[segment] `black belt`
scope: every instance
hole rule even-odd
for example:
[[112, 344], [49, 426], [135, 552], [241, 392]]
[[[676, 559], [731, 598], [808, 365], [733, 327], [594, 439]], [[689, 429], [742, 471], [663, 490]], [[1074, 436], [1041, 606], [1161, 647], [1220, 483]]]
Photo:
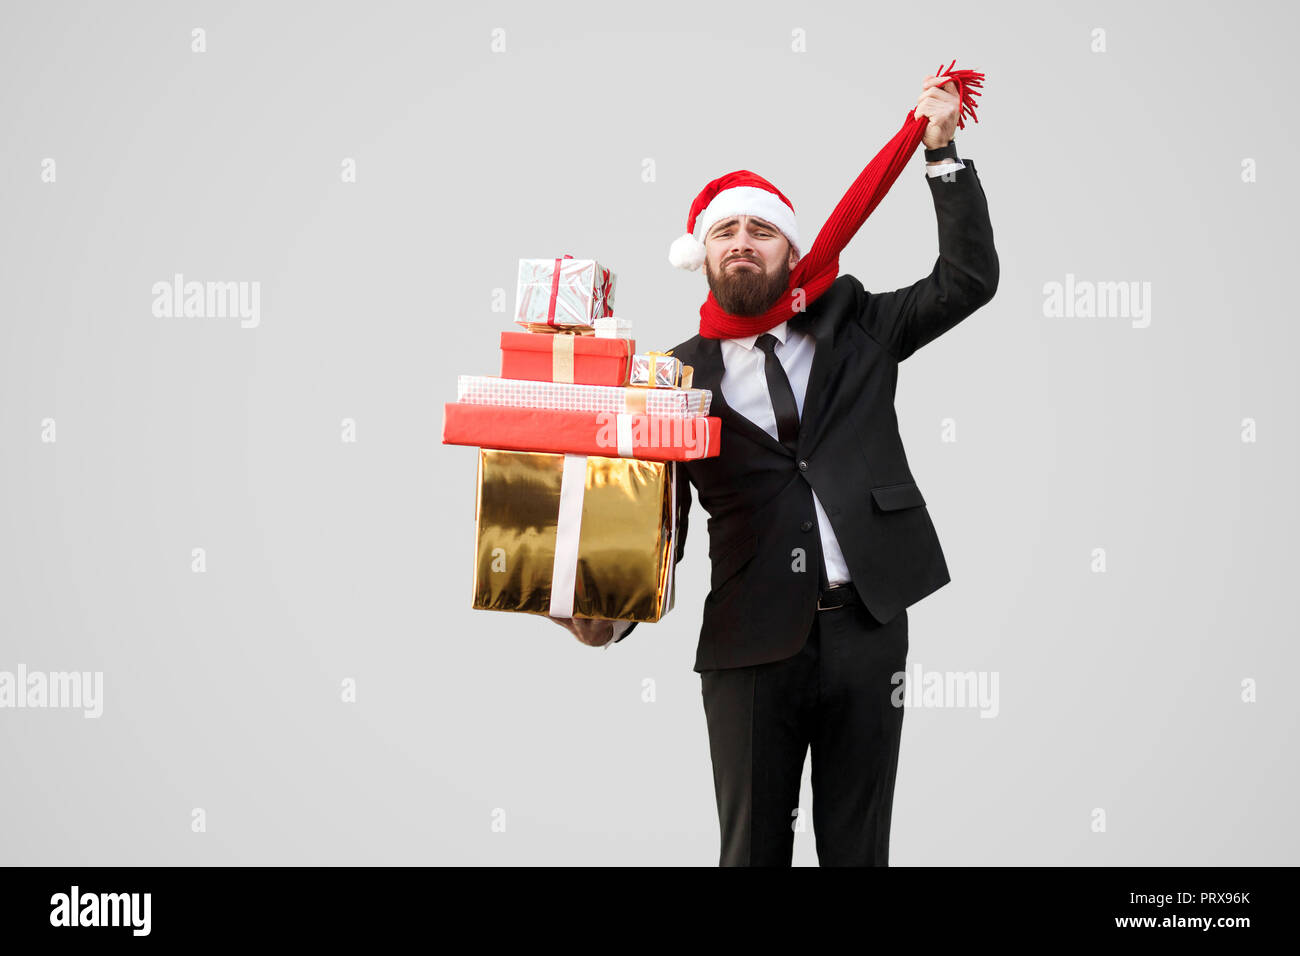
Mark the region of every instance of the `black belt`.
[[827, 610], [861, 603], [859, 596], [851, 584], [842, 584], [823, 589], [819, 594], [817, 606], [817, 610]]

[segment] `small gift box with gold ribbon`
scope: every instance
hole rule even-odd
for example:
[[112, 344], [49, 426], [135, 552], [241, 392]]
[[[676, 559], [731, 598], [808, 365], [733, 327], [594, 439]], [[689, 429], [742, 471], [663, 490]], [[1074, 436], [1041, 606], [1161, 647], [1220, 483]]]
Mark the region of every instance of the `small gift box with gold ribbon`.
[[650, 388], [690, 388], [693, 370], [691, 366], [685, 366], [668, 352], [647, 352], [632, 355], [628, 384], [635, 387]]
[[595, 618], [656, 622], [673, 607], [673, 590], [676, 502], [675, 463], [624, 458], [483, 449], [479, 453], [476, 517], [476, 556], [473, 587], [473, 608], [549, 615], [564, 618]]

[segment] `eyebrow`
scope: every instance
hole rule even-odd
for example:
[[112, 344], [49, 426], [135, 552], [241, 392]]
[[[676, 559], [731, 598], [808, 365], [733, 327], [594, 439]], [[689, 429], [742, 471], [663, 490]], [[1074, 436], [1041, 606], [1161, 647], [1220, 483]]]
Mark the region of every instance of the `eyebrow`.
[[[708, 233], [711, 235], [716, 230], [722, 229], [733, 225], [738, 222], [738, 217], [730, 217], [712, 226]], [[770, 231], [778, 231], [771, 224], [764, 220], [751, 216], [751, 223]]]

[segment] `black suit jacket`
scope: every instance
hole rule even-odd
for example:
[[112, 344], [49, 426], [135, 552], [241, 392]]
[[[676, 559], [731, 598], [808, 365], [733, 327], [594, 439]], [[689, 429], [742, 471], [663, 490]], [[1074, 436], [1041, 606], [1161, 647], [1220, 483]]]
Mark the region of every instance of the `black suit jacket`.
[[814, 335], [816, 342], [795, 453], [726, 404], [720, 386], [724, 365], [719, 340], [693, 336], [671, 352], [694, 369], [694, 386], [712, 390], [712, 414], [722, 418], [720, 455], [678, 464], [676, 561], [683, 560], [693, 485], [708, 516], [711, 589], [705, 600], [695, 671], [732, 668], [786, 659], [801, 650], [816, 612], [822, 558], [812, 489], [824, 506], [858, 593], [874, 618], [883, 623], [951, 580], [922, 492], [909, 471], [893, 404], [899, 363], [990, 301], [998, 285], [999, 267], [986, 200], [973, 161], [965, 159], [951, 180], [926, 176], [938, 218], [939, 257], [930, 275], [898, 291], [870, 294], [857, 278], [846, 274], [790, 323]]

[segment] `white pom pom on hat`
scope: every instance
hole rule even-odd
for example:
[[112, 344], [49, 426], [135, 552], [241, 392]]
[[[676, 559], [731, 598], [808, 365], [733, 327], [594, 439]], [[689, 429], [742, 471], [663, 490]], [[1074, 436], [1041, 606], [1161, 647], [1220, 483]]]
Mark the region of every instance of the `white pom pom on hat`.
[[704, 263], [706, 256], [705, 246], [694, 235], [687, 233], [674, 240], [670, 248], [669, 261], [675, 267], [693, 271], [698, 270]]
[[669, 253], [669, 261], [674, 267], [696, 271], [705, 263], [706, 253], [702, 239], [716, 222], [727, 216], [752, 215], [770, 222], [784, 234], [798, 255], [803, 255], [792, 204], [779, 190], [764, 178], [746, 170], [737, 170], [710, 182], [695, 198], [689, 214], [686, 233], [673, 241]]

